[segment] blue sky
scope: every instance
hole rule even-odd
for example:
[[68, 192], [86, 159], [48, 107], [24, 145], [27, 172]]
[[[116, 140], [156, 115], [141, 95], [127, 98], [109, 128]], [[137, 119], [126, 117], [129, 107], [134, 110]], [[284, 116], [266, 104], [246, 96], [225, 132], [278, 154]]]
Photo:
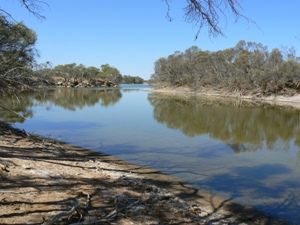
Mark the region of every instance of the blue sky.
[[193, 40], [197, 32], [197, 27], [184, 21], [183, 11], [186, 1], [170, 0], [172, 23], [166, 19], [167, 5], [161, 0], [57, 0], [45, 0], [48, 4], [41, 13], [47, 18], [43, 21], [37, 20], [34, 16], [28, 13], [25, 8], [20, 6], [19, 0], [2, 0], [0, 7], [10, 12], [17, 21], [22, 21], [30, 28], [36, 31], [38, 37], [37, 48], [40, 54], [39, 62], [51, 61], [54, 66], [60, 64], [75, 63], [98, 67], [107, 63], [117, 68], [124, 75], [138, 76], [148, 79], [153, 72], [154, 62], [161, 57], [166, 57], [176, 51], [182, 51], [194, 45], [198, 46], [200, 49], [213, 51], [234, 47], [238, 41], [242, 40], [261, 43], [268, 46], [269, 51], [276, 47], [290, 47], [294, 46], [297, 50], [297, 55], [300, 55], [300, 0], [247, 0], [239, 1], [243, 8], [242, 13], [257, 23], [253, 24], [241, 18], [237, 23], [228, 11], [227, 20], [221, 14], [221, 25], [226, 37], [209, 38], [206, 27], [202, 29], [197, 40]]

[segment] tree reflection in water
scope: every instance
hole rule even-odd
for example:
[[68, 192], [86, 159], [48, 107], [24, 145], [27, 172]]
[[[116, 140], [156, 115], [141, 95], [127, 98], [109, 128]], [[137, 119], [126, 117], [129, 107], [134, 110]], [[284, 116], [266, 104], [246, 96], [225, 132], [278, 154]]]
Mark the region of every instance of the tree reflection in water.
[[241, 101], [236, 104], [237, 99], [224, 99], [190, 96], [180, 96], [176, 95], [171, 97], [165, 94], [153, 93], [148, 96], [148, 100], [154, 108], [154, 118], [160, 123], [165, 124], [168, 128], [181, 130], [187, 136], [192, 137], [204, 134], [209, 134], [211, 138], [217, 139], [229, 145], [235, 153], [251, 151], [256, 151], [262, 148], [265, 143], [269, 150], [274, 150], [278, 141], [283, 142], [284, 146], [283, 150], [287, 150], [292, 142], [300, 148], [300, 110], [273, 106], [252, 101]]
[[67, 110], [75, 111], [77, 108], [81, 109], [87, 106], [92, 106], [98, 103], [102, 106], [105, 107], [111, 106], [117, 103], [121, 99], [122, 95], [119, 89], [90, 89], [80, 88], [76, 89], [68, 88], [57, 88], [57, 89], [42, 91], [44, 92], [25, 92], [17, 95], [0, 96], [0, 118], [7, 122], [12, 123], [16, 122], [20, 123], [24, 122], [28, 118], [33, 117], [34, 112], [32, 111], [32, 107], [37, 106], [46, 105], [47, 109], [51, 110], [51, 106], [58, 106], [63, 108]]

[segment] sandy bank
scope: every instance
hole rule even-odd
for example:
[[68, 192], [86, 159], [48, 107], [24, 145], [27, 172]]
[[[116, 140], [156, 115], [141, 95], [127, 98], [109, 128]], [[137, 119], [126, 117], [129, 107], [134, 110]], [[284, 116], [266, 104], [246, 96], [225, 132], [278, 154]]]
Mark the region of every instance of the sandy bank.
[[249, 224], [286, 224], [249, 207], [236, 204], [209, 194], [188, 185], [177, 179], [150, 168], [140, 166], [127, 163], [116, 158], [64, 143], [28, 134], [26, 132], [15, 129], [0, 121], [0, 176], [1, 180], [0, 193], [0, 224], [41, 224], [45, 225], [56, 224], [239, 224], [244, 225]]
[[266, 103], [272, 105], [291, 107], [295, 108], [300, 109], [300, 94], [296, 93], [292, 95], [276, 95], [264, 96], [258, 95], [242, 94], [239, 92], [230, 92], [222, 90], [210, 89], [206, 89], [204, 88], [200, 90], [194, 91], [189, 88], [181, 87], [167, 87], [163, 88], [155, 88], [149, 91], [154, 92], [175, 95], [188, 95], [188, 96], [192, 95], [202, 97], [212, 98], [227, 99], [242, 101], [249, 101], [258, 103]]

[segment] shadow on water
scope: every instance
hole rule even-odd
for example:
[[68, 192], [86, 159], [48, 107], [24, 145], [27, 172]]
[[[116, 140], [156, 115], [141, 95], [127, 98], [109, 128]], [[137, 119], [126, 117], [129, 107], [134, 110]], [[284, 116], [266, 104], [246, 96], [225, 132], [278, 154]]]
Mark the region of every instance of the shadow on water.
[[[223, 170], [228, 172], [223, 172], [211, 173], [211, 168], [205, 168], [197, 169], [197, 166], [190, 164], [185, 167], [179, 167], [171, 160], [167, 160], [169, 155], [164, 156], [165, 152], [173, 151], [172, 157], [179, 157], [185, 153], [179, 151], [183, 149], [178, 147], [178, 151], [173, 148], [157, 148], [142, 150], [137, 146], [130, 144], [103, 146], [97, 150], [100, 152], [111, 152], [111, 154], [120, 156], [127, 161], [158, 169], [166, 174], [181, 178], [188, 177], [197, 178], [194, 180], [190, 180], [184, 184], [189, 191], [185, 190], [177, 196], [192, 199], [197, 195], [200, 188], [210, 195], [215, 196], [222, 196], [226, 199], [223, 206], [228, 210], [241, 218], [248, 218], [244, 212], [255, 210], [248, 205], [254, 206], [258, 211], [254, 214], [263, 212], [281, 218], [285, 219], [291, 223], [299, 224], [300, 196], [298, 192], [300, 189], [300, 180], [290, 180], [289, 174], [293, 172], [292, 169], [284, 165], [276, 163], [271, 163], [249, 166], [232, 166], [229, 170], [221, 165], [214, 165], [213, 168], [219, 171]], [[287, 177], [278, 181], [277, 176]], [[160, 151], [160, 159], [156, 159]], [[214, 205], [212, 198], [210, 203]], [[269, 225], [274, 223], [265, 223]], [[245, 206], [244, 210], [240, 209]], [[221, 208], [220, 204], [217, 208]], [[150, 181], [155, 183], [155, 180]], [[168, 187], [168, 184], [163, 185]]]

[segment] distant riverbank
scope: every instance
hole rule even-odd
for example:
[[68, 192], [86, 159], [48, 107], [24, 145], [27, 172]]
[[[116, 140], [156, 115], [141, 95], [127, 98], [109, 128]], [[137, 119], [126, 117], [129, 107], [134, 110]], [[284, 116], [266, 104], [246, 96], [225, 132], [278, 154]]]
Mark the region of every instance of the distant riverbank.
[[300, 94], [298, 93], [282, 95], [271, 95], [267, 96], [251, 94], [245, 93], [247, 94], [241, 94], [241, 92], [236, 91], [230, 92], [225, 90], [221, 90], [205, 88], [195, 91], [189, 88], [183, 87], [154, 87], [150, 92], [155, 92], [174, 95], [200, 96], [204, 97], [213, 98], [217, 98], [221, 99], [223, 98], [230, 99], [233, 101], [249, 101], [259, 103], [267, 103], [272, 105], [285, 106], [300, 109]]

